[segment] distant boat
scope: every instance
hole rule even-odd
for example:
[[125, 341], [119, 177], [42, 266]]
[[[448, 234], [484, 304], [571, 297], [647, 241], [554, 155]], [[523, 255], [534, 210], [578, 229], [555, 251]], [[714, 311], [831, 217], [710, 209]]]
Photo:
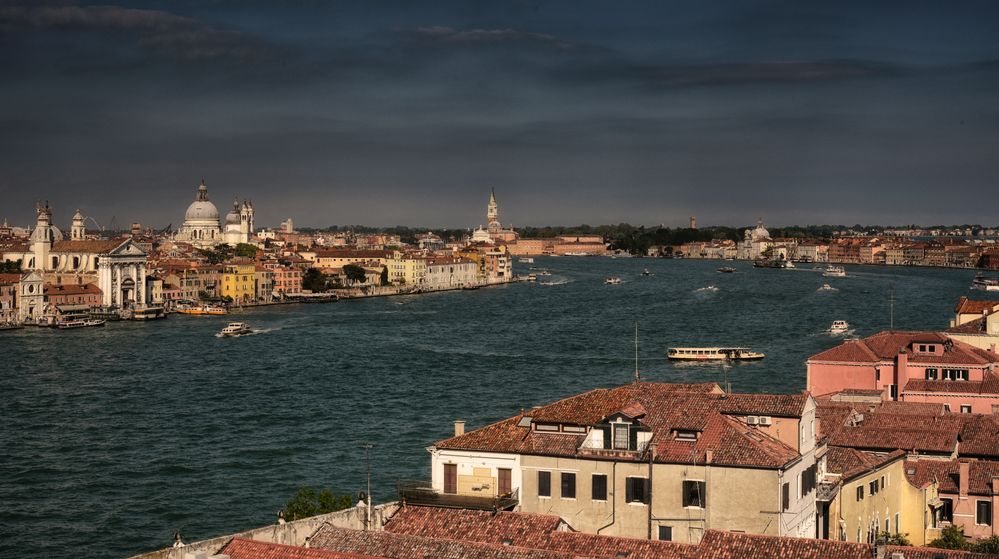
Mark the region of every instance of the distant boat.
[[719, 360], [759, 360], [765, 357], [764, 353], [755, 352], [743, 347], [712, 347], [704, 348], [686, 347], [688, 348], [679, 347], [677, 348], [668, 348], [667, 353], [668, 360], [687, 360], [696, 361]]
[[733, 267], [722, 267], [717, 269], [718, 272], [723, 273], [734, 273], [738, 270], [737, 269]]
[[605, 284], [612, 285], [617, 285], [622, 283], [622, 281], [620, 277], [614, 276], [612, 276], [605, 279]]
[[646, 267], [641, 274], [643, 276], [653, 276], [654, 274], [655, 273], [651, 273]]
[[712, 284], [705, 287], [699, 288], [694, 291], [698, 292], [715, 292], [719, 291], [719, 288]]
[[12, 322], [5, 322], [0, 324], [0, 331], [12, 330], [23, 329], [24, 327], [23, 325]]
[[519, 262], [522, 263], [532, 264], [535, 262], [534, 261], [533, 257], [523, 257], [519, 259]]
[[978, 276], [973, 279], [971, 288], [973, 289], [987, 291], [999, 291], [999, 279], [989, 278]]
[[543, 276], [551, 276], [552, 274], [550, 271], [546, 270], [541, 270], [538, 275]]
[[537, 280], [537, 275], [535, 274], [529, 274], [527, 277], [527, 281], [532, 282], [536, 282]]
[[819, 289], [818, 287], [818, 291], [838, 291], [838, 289], [833, 287], [829, 284], [828, 283], [824, 283]]
[[177, 312], [182, 314], [195, 315], [224, 315], [229, 312], [223, 307], [212, 305], [202, 305], [204, 306], [185, 308], [178, 308]]
[[786, 260], [785, 263], [785, 268], [789, 269], [793, 269], [796, 268], [795, 263], [789, 260]]
[[75, 320], [60, 321], [56, 323], [56, 328], [61, 330], [82, 328], [89, 327], [100, 327], [105, 325], [106, 321], [97, 319], [79, 319]]
[[755, 260], [753, 264], [754, 268], [767, 268], [782, 269], [786, 268], [787, 261], [782, 260], [768, 259], [759, 259]]
[[840, 334], [845, 333], [849, 331], [849, 324], [845, 321], [841, 320], [837, 320], [833, 322], [828, 331], [832, 334]]
[[252, 333], [252, 331], [245, 323], [239, 322], [234, 322], [228, 324], [218, 335], [218, 337], [237, 337]]
[[823, 276], [828, 277], [846, 277], [846, 272], [843, 267], [830, 265], [825, 270], [823, 273]]

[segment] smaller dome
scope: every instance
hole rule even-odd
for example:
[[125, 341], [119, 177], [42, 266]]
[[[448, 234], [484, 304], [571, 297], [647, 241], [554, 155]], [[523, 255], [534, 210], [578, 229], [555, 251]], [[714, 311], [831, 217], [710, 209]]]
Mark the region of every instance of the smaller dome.
[[240, 224], [241, 220], [240, 210], [238, 201], [234, 201], [233, 208], [227, 215], [225, 221], [226, 225], [236, 225]]

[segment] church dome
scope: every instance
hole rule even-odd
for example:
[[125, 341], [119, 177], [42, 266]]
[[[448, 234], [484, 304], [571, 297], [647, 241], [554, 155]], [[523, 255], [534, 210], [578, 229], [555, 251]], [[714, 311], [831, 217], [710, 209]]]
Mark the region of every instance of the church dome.
[[217, 224], [219, 220], [219, 212], [215, 205], [209, 201], [206, 184], [203, 179], [199, 186], [197, 199], [189, 206], [185, 215], [185, 222], [213, 222]]
[[241, 222], [241, 218], [239, 206], [238, 202], [234, 202], [233, 208], [227, 215], [225, 221], [226, 225], [239, 225]]

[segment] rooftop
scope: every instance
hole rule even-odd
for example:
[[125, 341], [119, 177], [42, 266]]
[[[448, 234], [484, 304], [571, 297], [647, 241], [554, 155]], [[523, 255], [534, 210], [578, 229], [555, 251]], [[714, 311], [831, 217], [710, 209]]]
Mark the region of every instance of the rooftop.
[[[810, 357], [808, 362], [822, 362], [875, 363], [885, 361], [892, 361], [901, 353], [908, 354], [910, 362], [982, 365], [999, 361], [999, 356], [960, 341], [954, 340], [941, 333], [925, 331], [884, 331], [860, 340], [850, 340], [840, 345]], [[914, 343], [929, 343], [944, 344], [945, 348], [943, 354], [925, 354], [912, 351], [910, 346]]]

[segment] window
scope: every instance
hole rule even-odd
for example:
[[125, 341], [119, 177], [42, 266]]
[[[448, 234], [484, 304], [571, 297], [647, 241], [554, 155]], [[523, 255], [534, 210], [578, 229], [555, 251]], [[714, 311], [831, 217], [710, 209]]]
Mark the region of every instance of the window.
[[697, 431], [687, 430], [677, 430], [676, 435], [676, 440], [689, 441], [697, 441]]
[[626, 502], [631, 503], [649, 503], [650, 486], [647, 478], [628, 477], [626, 480]]
[[976, 524], [981, 525], [991, 526], [992, 522], [992, 505], [990, 501], [977, 501], [976, 510]]
[[925, 371], [925, 380], [938, 380], [938, 370], [935, 368], [926, 368]]
[[784, 482], [782, 486], [782, 511], [787, 511], [789, 508], [790, 487], [788, 482]]
[[576, 474], [564, 472], [561, 475], [560, 497], [563, 499], [575, 499], [576, 495]]
[[972, 413], [972, 409], [970, 405], [961, 405], [960, 408], [960, 412], [969, 414]]
[[919, 352], [926, 352], [926, 345], [919, 345]]
[[668, 526], [658, 526], [658, 539], [661, 541], [672, 541], [672, 527]]
[[816, 488], [817, 472], [817, 464], [812, 465], [800, 474], [800, 496], [804, 497]]
[[894, 516], [895, 532], [897, 534], [899, 533], [900, 517], [900, 513], [896, 512]]
[[939, 517], [941, 521], [953, 522], [953, 503], [952, 499], [945, 498], [941, 498], [942, 504], [940, 508], [940, 515]]
[[545, 471], [538, 471], [538, 497], [551, 497], [551, 472]]
[[856, 500], [861, 502], [864, 498], [864, 487], [865, 486], [861, 485], [856, 488]]
[[951, 410], [950, 405], [946, 403], [943, 404], [944, 409], [946, 412], [950, 412]]
[[457, 464], [444, 464], [444, 493], [449, 494], [457, 494]]
[[889, 517], [885, 519], [885, 532], [891, 533], [891, 522], [890, 517]]
[[706, 485], [704, 481], [686, 480], [683, 483], [683, 506], [688, 507], [705, 508], [706, 502]]
[[592, 477], [592, 493], [591, 498], [594, 500], [598, 500], [602, 501], [607, 499], [607, 475], [595, 474]]
[[559, 432], [559, 426], [550, 424], [534, 424], [537, 431], [555, 432]]
[[615, 450], [616, 449], [628, 450], [629, 445], [629, 427], [625, 424], [613, 424], [614, 435], [613, 444]]
[[889, 384], [888, 387], [889, 387], [889, 391], [890, 399], [893, 400], [897, 400], [898, 398], [898, 392], [897, 385], [893, 384]]
[[585, 427], [578, 426], [562, 425], [562, 431], [566, 433], [580, 434], [584, 434], [587, 432]]

